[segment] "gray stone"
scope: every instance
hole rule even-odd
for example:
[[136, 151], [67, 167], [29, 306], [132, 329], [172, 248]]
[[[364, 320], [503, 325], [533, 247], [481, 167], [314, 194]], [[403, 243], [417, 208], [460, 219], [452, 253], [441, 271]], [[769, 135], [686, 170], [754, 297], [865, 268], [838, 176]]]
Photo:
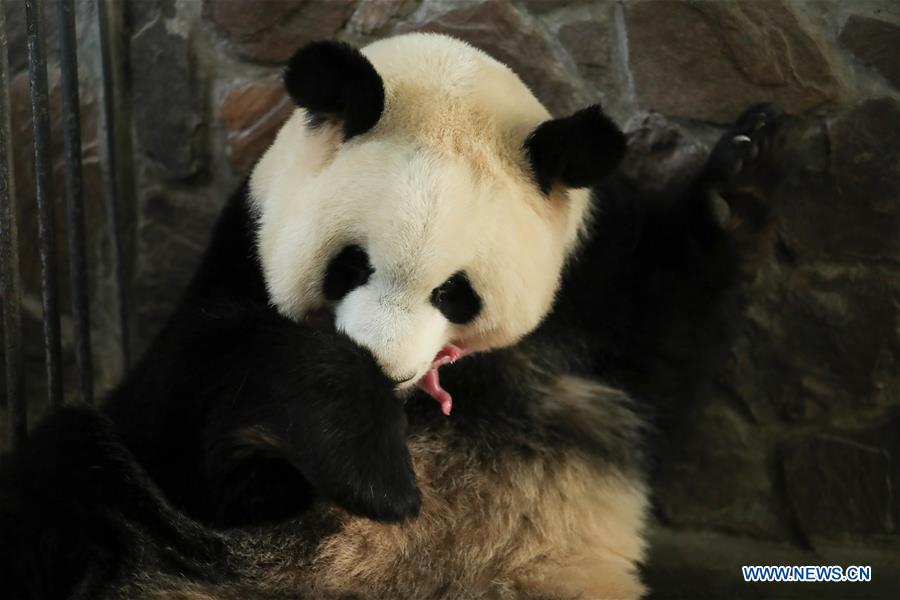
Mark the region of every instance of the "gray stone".
[[900, 434], [900, 412], [896, 412], [896, 407], [900, 405], [900, 369], [894, 368], [888, 376], [882, 378], [883, 388], [893, 406], [893, 412], [869, 424], [865, 428], [842, 432], [843, 436], [852, 439], [858, 443], [885, 452], [889, 458], [890, 466], [891, 497], [889, 498], [892, 512], [892, 533], [900, 533]]
[[877, 410], [886, 403], [880, 385], [900, 370], [898, 329], [900, 325], [900, 279], [878, 271], [812, 265], [790, 270], [767, 289], [757, 290], [755, 302], [749, 308], [747, 333], [736, 345], [731, 368], [723, 378], [730, 392], [762, 423], [781, 422], [813, 423], [832, 420], [852, 421], [860, 411]]
[[521, 0], [523, 6], [528, 10], [536, 14], [548, 13], [559, 9], [587, 3], [587, 0]]
[[229, 149], [229, 158], [234, 169], [241, 174], [248, 174], [252, 166], [273, 141], [278, 131], [295, 109], [295, 105], [285, 92], [280, 76], [241, 85], [226, 92], [219, 106], [219, 118], [226, 130]]
[[286, 61], [298, 47], [310, 41], [331, 38], [340, 31], [351, 15], [355, 4], [355, 0], [289, 0], [267, 1], [227, 0], [204, 0], [203, 14], [216, 28], [243, 56], [259, 62], [278, 63]]
[[850, 440], [824, 435], [816, 435], [788, 445], [784, 451], [783, 467], [787, 492], [797, 522], [808, 537], [838, 538], [848, 536], [880, 534], [890, 532], [893, 495], [889, 457], [884, 450], [863, 445]]
[[697, 413], [694, 418], [667, 441], [655, 483], [655, 495], [660, 514], [667, 523], [678, 528], [709, 528], [777, 539], [788, 536], [785, 516], [780, 510], [769, 467], [764, 433], [722, 406], [709, 406]]
[[[900, 571], [896, 567], [899, 544], [853, 543], [837, 548], [817, 547], [814, 551], [801, 545], [695, 530], [673, 530], [651, 524], [649, 533], [650, 549], [641, 573], [650, 590], [647, 600], [702, 600], [713, 599], [746, 600], [883, 600], [895, 598], [900, 587]], [[745, 565], [868, 565], [872, 567], [873, 581], [864, 583], [806, 582], [800, 583], [746, 583], [741, 576], [741, 567]]]
[[417, 0], [367, 0], [359, 3], [347, 25], [347, 29], [365, 36], [372, 35], [382, 31], [396, 20], [410, 14], [417, 4]]
[[794, 13], [780, 0], [759, 0], [752, 2], [690, 2], [682, 0], [646, 0], [626, 3], [625, 8], [629, 58], [637, 99], [642, 107], [671, 115], [723, 123], [729, 122], [750, 104], [773, 100], [788, 112], [801, 113], [833, 104], [843, 96], [843, 90], [832, 65], [817, 39], [802, 27]]
[[189, 39], [179, 33], [169, 31], [162, 15], [135, 34], [131, 44], [131, 74], [133, 95], [136, 101], [132, 103], [137, 140], [142, 151], [165, 169], [165, 176], [174, 179], [182, 179], [194, 175], [206, 165], [201, 136], [205, 120], [201, 105], [201, 95], [194, 71]]
[[869, 100], [833, 120], [824, 127], [815, 125], [812, 134], [829, 155], [825, 171], [804, 168], [804, 153], [797, 153], [789, 160], [793, 166], [777, 192], [777, 202], [784, 217], [783, 236], [790, 251], [802, 258], [826, 257], [847, 260], [900, 260], [900, 168], [900, 143], [900, 102], [885, 98]]
[[614, 48], [616, 34], [612, 19], [596, 18], [565, 23], [558, 31], [557, 37], [577, 65], [581, 77], [591, 84], [603, 97], [605, 104], [622, 96], [623, 82], [615, 63]]
[[176, 0], [137, 0], [129, 3], [129, 15], [133, 31], [137, 31], [160, 16], [166, 19], [174, 18], [177, 12], [175, 4]]
[[839, 38], [840, 45], [859, 59], [868, 67], [873, 69], [890, 82], [895, 88], [900, 88], [900, 26], [875, 19], [853, 15], [849, 17], [841, 31]]

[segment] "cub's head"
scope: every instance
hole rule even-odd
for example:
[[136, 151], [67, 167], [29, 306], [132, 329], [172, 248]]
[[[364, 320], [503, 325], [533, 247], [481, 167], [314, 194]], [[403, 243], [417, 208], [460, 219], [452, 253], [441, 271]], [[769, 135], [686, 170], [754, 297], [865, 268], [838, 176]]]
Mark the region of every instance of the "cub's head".
[[430, 34], [411, 34], [379, 41], [359, 51], [337, 41], [315, 43], [298, 50], [285, 71], [285, 86], [298, 107], [252, 173], [251, 192], [259, 222], [258, 249], [270, 298], [281, 313], [298, 321], [322, 309], [332, 311], [337, 328], [368, 349], [400, 388], [420, 383], [436, 372], [433, 365], [462, 353], [510, 345], [532, 330], [550, 310], [565, 260], [574, 249], [589, 213], [589, 187], [613, 169], [624, 151], [624, 137], [596, 106], [562, 119], [553, 119], [514, 73], [479, 50], [452, 38]]

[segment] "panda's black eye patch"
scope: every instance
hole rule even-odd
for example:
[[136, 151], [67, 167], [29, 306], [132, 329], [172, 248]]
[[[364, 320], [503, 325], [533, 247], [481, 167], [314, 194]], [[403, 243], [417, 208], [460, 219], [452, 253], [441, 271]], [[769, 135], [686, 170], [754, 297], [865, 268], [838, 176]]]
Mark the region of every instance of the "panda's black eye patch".
[[366, 283], [374, 270], [371, 266], [368, 255], [364, 249], [357, 245], [348, 245], [332, 258], [327, 267], [323, 283], [323, 294], [330, 301], [337, 301], [354, 289]]
[[436, 308], [451, 322], [457, 324], [466, 324], [475, 318], [481, 310], [482, 304], [481, 299], [472, 287], [467, 275], [463, 272], [457, 272], [441, 285], [433, 290], [431, 294], [431, 304]]

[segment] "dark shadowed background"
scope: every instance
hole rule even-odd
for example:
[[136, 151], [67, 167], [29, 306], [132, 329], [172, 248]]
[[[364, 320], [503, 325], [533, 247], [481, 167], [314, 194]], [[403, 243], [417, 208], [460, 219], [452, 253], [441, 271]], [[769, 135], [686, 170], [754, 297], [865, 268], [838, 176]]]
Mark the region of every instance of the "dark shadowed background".
[[[900, 589], [900, 213], [900, 0], [690, 2], [685, 0], [587, 1], [541, 0], [124, 0], [132, 156], [135, 189], [124, 212], [132, 355], [138, 354], [165, 318], [196, 265], [217, 211], [293, 109], [280, 88], [279, 67], [298, 45], [310, 40], [335, 37], [361, 44], [398, 31], [440, 31], [465, 39], [513, 67], [557, 116], [598, 100], [629, 131], [634, 152], [625, 167], [653, 187], [694, 170], [719, 129], [750, 103], [772, 100], [802, 120], [792, 131], [785, 176], [773, 198], [782, 217], [777, 252], [754, 280], [747, 321], [710, 390], [689, 411], [688, 426], [661, 465], [655, 484], [657, 515], [649, 580], [689, 598], [728, 592], [760, 597], [774, 588], [741, 583], [737, 564], [872, 564], [875, 580], [870, 588], [782, 586], [778, 596], [799, 597], [825, 592], [841, 598]], [[98, 389], [109, 389], [123, 373], [108, 225], [102, 206], [103, 156], [96, 2], [77, 1], [95, 374]], [[25, 331], [31, 423], [44, 411], [39, 274], [30, 151], [31, 122], [24, 43], [24, 0], [4, 0], [10, 39], [12, 121], [15, 139], [15, 173], [25, 294]], [[57, 191], [63, 179], [53, 1], [46, 7]], [[71, 371], [71, 322], [63, 317], [64, 351]], [[63, 307], [69, 304], [63, 279]]]

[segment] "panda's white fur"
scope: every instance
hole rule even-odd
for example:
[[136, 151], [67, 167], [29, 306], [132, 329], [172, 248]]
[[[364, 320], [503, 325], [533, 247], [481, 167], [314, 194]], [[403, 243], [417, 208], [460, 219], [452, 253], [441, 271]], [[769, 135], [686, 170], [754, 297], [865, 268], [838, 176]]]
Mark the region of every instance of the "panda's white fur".
[[[588, 191], [555, 186], [548, 197], [536, 186], [522, 149], [528, 134], [551, 116], [513, 72], [486, 54], [459, 40], [435, 34], [409, 34], [373, 43], [362, 50], [384, 82], [385, 109], [374, 129], [343, 142], [338, 122], [311, 128], [305, 109], [297, 109], [252, 173], [251, 192], [259, 214], [259, 253], [270, 298], [282, 314], [297, 319], [327, 304], [322, 293], [323, 266], [344, 246], [355, 243], [366, 248], [375, 271], [370, 279], [333, 306], [337, 327], [371, 351], [390, 377], [413, 384], [428, 370], [438, 350], [450, 343], [470, 352], [510, 345], [534, 328], [550, 309], [565, 259], [572, 252], [588, 214]], [[484, 306], [473, 322], [454, 326], [428, 301], [431, 291], [460, 269], [465, 271]]]

